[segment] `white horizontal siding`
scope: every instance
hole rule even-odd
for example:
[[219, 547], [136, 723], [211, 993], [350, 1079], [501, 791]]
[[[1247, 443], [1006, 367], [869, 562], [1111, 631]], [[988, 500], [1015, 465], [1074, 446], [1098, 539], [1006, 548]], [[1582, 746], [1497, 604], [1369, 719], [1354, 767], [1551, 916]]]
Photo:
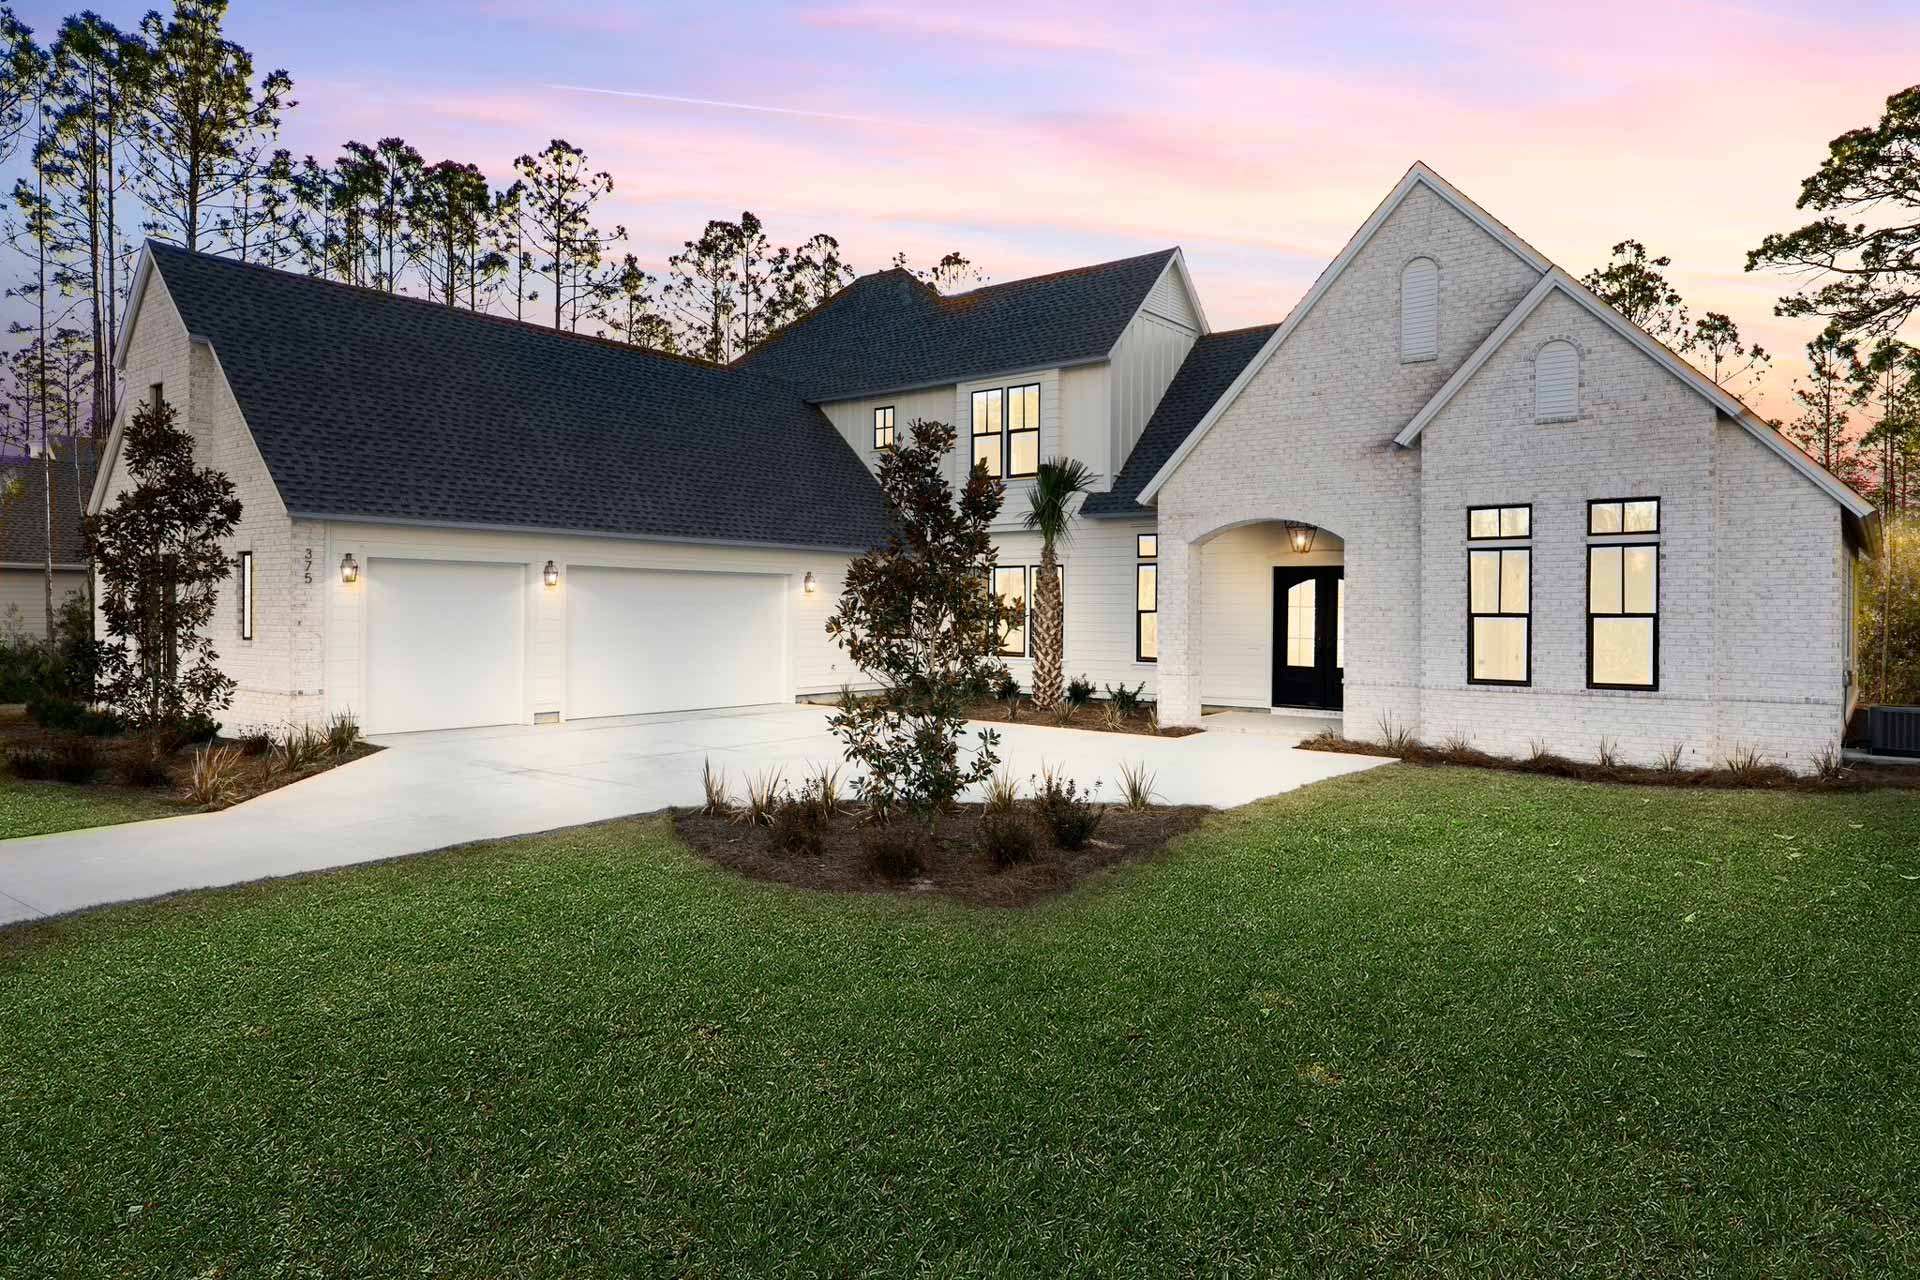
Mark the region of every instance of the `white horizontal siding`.
[[964, 433], [966, 426], [954, 416], [954, 397], [951, 386], [932, 389], [822, 404], [822, 412], [871, 470], [877, 468], [879, 453], [874, 444], [874, 410], [889, 406], [895, 409], [896, 440], [904, 445], [911, 437], [910, 424], [916, 420], [948, 422]]
[[[44, 570], [0, 568], [0, 634], [23, 634], [34, 637], [44, 637], [46, 621]], [[53, 597], [56, 611], [71, 593], [85, 594], [87, 577], [81, 573], [56, 571], [53, 576]]]

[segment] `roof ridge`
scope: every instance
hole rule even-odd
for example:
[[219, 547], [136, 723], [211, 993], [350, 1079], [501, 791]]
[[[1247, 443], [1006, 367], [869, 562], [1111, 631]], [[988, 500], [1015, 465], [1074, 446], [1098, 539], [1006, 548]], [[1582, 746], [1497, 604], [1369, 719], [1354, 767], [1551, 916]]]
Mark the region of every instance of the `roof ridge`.
[[731, 367], [700, 357], [641, 346], [605, 336], [558, 329], [546, 324], [448, 304], [429, 298], [394, 292], [255, 262], [251, 262], [186, 248], [173, 242], [150, 237], [146, 246], [187, 259], [217, 264], [221, 267], [243, 269], [300, 282], [323, 286], [372, 298], [425, 307], [439, 313], [454, 315], [670, 361], [718, 372], [725, 372]]
[[737, 356], [724, 367], [731, 369], [743, 369], [746, 362], [818, 316], [867, 282], [877, 280], [884, 276], [899, 274], [916, 283], [922, 283], [903, 267], [892, 267], [859, 276], [804, 313], [789, 320], [763, 336], [747, 350]]
[[958, 294], [938, 295], [940, 302], [957, 302], [978, 297], [983, 294], [1029, 284], [1038, 283], [1115, 268], [1157, 258], [1169, 259], [1181, 250], [1176, 246], [1105, 261], [1065, 268], [1010, 280], [985, 284]]

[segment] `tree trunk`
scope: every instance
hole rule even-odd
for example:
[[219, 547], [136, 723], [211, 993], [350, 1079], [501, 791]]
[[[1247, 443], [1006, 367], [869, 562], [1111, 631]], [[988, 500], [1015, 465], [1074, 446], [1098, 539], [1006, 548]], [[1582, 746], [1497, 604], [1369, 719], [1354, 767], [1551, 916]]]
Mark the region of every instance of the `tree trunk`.
[[1061, 593], [1056, 551], [1050, 542], [1043, 546], [1038, 577], [1033, 589], [1032, 646], [1034, 657], [1032, 696], [1036, 709], [1051, 712], [1058, 706], [1062, 697], [1062, 654], [1063, 638]]

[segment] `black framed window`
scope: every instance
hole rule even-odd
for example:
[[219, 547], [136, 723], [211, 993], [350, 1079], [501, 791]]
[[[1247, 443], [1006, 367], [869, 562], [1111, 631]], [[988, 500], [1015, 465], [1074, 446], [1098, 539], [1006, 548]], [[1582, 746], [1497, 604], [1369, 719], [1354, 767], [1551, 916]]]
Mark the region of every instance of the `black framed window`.
[[974, 465], [984, 466], [992, 478], [1022, 478], [1036, 476], [1039, 463], [1040, 383], [973, 392], [972, 397], [972, 457]]
[[1523, 505], [1474, 507], [1468, 510], [1468, 537], [1469, 541], [1493, 539], [1531, 538], [1531, 505]]
[[1135, 660], [1139, 662], [1157, 662], [1158, 637], [1157, 618], [1158, 577], [1156, 534], [1140, 534], [1135, 537], [1138, 562], [1136, 566], [1135, 617]]
[[1001, 603], [1002, 615], [996, 653], [1005, 657], [1027, 657], [1028, 591], [1028, 567], [1020, 565], [995, 567], [992, 572], [992, 590]]
[[895, 409], [892, 405], [874, 409], [874, 446], [876, 450], [893, 449], [895, 442]]
[[1588, 687], [1650, 690], [1658, 688], [1658, 544], [1647, 543], [1609, 543], [1587, 547], [1589, 588], [1588, 633]]
[[1588, 506], [1588, 535], [1637, 534], [1659, 533], [1659, 499], [1655, 497], [1589, 501]]
[[1525, 546], [1494, 549], [1473, 549], [1468, 551], [1468, 680], [1470, 684], [1529, 685], [1531, 676], [1531, 549]]
[[237, 591], [239, 610], [240, 640], [251, 641], [254, 637], [254, 559], [252, 550], [239, 552], [237, 579]]
[[1136, 536], [1136, 548], [1138, 558], [1144, 560], [1155, 559], [1157, 555], [1157, 534], [1141, 534]]

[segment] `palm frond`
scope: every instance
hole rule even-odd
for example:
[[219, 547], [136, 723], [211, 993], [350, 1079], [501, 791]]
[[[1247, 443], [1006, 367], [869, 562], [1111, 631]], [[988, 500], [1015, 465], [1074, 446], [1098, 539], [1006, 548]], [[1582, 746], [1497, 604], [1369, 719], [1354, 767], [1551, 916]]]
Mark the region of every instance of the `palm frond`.
[[1040, 463], [1030, 493], [1030, 509], [1024, 517], [1026, 528], [1039, 532], [1048, 543], [1071, 541], [1070, 506], [1072, 497], [1089, 491], [1093, 478], [1092, 472], [1084, 463], [1072, 458], [1057, 456]]

